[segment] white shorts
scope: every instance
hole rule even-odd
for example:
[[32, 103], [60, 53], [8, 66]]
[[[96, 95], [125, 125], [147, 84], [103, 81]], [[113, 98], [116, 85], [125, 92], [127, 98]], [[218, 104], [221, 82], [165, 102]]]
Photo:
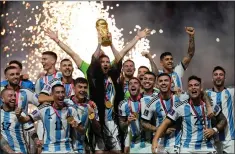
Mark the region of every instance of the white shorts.
[[215, 149], [213, 148], [210, 149], [206, 148], [202, 148], [201, 150], [197, 150], [189, 148], [181, 148], [180, 151], [180, 153], [185, 154], [185, 153], [189, 154], [187, 153], [192, 154], [206, 154], [210, 153], [215, 154], [217, 153]]
[[235, 147], [235, 140], [229, 140], [225, 141], [217, 141], [215, 144], [216, 149], [218, 153], [223, 153], [224, 152], [232, 154], [235, 153], [234, 149]]
[[[117, 151], [121, 150], [121, 146], [119, 141], [118, 138], [118, 128], [116, 124], [115, 125], [114, 121], [106, 121], [105, 123], [109, 130], [112, 134], [113, 139], [115, 140], [115, 144], [114, 148], [110, 149], [113, 150]], [[96, 145], [95, 150], [106, 150], [105, 147], [105, 146], [104, 142], [102, 138], [96, 136]]]

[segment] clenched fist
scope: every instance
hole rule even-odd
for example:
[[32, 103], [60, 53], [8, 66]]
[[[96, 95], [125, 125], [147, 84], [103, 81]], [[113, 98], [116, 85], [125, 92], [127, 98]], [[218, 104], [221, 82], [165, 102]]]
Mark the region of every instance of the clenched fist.
[[22, 109], [17, 107], [15, 110], [15, 113], [18, 119], [21, 115], [22, 111]]
[[186, 32], [190, 35], [194, 35], [195, 33], [195, 29], [192, 27], [185, 27]]

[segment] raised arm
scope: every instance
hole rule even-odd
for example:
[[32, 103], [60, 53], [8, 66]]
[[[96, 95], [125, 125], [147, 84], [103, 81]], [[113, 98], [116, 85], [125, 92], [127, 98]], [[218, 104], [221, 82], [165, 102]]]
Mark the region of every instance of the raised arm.
[[149, 59], [152, 71], [157, 77], [159, 73], [158, 70], [157, 66], [153, 59], [151, 54], [148, 52], [143, 52], [141, 53], [143, 57], [144, 56]]
[[128, 51], [132, 49], [141, 38], [144, 38], [149, 35], [151, 31], [150, 30], [150, 29], [145, 28], [145, 29], [141, 31], [139, 29], [137, 33], [137, 34], [133, 39], [133, 40], [128, 43], [120, 52], [117, 51], [113, 45], [112, 43], [111, 48], [115, 57], [115, 61], [118, 63], [127, 53]]
[[185, 27], [186, 32], [189, 34], [189, 44], [187, 56], [184, 57], [182, 61], [183, 64], [185, 69], [186, 69], [191, 61], [192, 57], [193, 58], [195, 51], [195, 43], [194, 39], [195, 29], [192, 27]]
[[156, 153], [156, 148], [158, 148], [158, 143], [157, 143], [159, 138], [162, 136], [167, 129], [172, 123], [172, 121], [170, 119], [166, 118], [163, 122], [158, 128], [153, 139], [152, 144], [152, 153]]
[[50, 30], [51, 29], [46, 29], [48, 30], [45, 30], [45, 34], [48, 36], [58, 44], [62, 50], [64, 50], [74, 61], [79, 69], [80, 69], [83, 61], [79, 55], [68, 46], [61, 41], [60, 41], [58, 37], [58, 33], [56, 31], [56, 33]]

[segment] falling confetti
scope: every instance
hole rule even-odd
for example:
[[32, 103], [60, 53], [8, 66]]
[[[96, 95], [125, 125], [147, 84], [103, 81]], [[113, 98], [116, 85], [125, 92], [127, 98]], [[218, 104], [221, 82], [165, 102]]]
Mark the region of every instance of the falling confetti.
[[[4, 52], [12, 51], [22, 52], [29, 51], [23, 61], [28, 73], [31, 80], [35, 81], [40, 71], [43, 71], [41, 63], [40, 64], [41, 54], [45, 51], [52, 51], [58, 54], [58, 62], [56, 65], [57, 69], [61, 60], [65, 58], [70, 58], [55, 42], [45, 35], [44, 30], [45, 28], [49, 28], [53, 31], [58, 31], [59, 39], [73, 49], [85, 61], [89, 63], [91, 60], [91, 56], [96, 49], [98, 42], [95, 24], [98, 19], [102, 18], [106, 20], [109, 26], [109, 30], [112, 34], [112, 42], [119, 52], [125, 45], [123, 36], [122, 32], [125, 29], [116, 27], [115, 15], [109, 14], [109, 9], [116, 9], [112, 6], [104, 6], [103, 2], [89, 1], [47, 1], [40, 3], [43, 5], [34, 5], [30, 2], [22, 2], [22, 4], [29, 13], [25, 16], [26, 20], [22, 21], [17, 15], [14, 20], [6, 20], [8, 25], [7, 29], [1, 29], [1, 35], [15, 35], [19, 28], [22, 29], [21, 34], [7, 43], [5, 42]], [[132, 58], [138, 67], [141, 65], [150, 66], [149, 61], [141, 55], [142, 50], [149, 52], [149, 40], [145, 38], [139, 41], [136, 45], [124, 59]], [[114, 58], [110, 47], [102, 47], [102, 48], [112, 61]], [[137, 29], [142, 29], [138, 24], [133, 29], [130, 34], [135, 35]], [[83, 76], [83, 74], [77, 69], [75, 69], [73, 76]], [[14, 49], [10, 48], [15, 40], [16, 43], [19, 39], [19, 43], [14, 45]], [[0, 16], [5, 18], [10, 13]], [[21, 14], [23, 13], [17, 10], [17, 14]], [[119, 3], [115, 5], [119, 8]], [[9, 57], [10, 53], [5, 56]], [[25, 25], [29, 25], [26, 28]], [[76, 68], [75, 63], [73, 64]]]

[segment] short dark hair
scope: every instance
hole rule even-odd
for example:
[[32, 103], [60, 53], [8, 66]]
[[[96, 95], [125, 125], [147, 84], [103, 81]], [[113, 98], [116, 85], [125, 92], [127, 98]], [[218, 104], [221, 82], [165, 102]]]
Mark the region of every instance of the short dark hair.
[[2, 99], [2, 97], [5, 93], [5, 92], [9, 90], [13, 90], [14, 91], [13, 89], [5, 88], [1, 91], [0, 99], [1, 97]]
[[171, 76], [169, 74], [165, 73], [161, 73], [156, 77], [158, 78], [164, 76], [166, 76], [170, 78], [171, 81]]
[[105, 54], [103, 54], [99, 56], [99, 60], [100, 60], [105, 57], [109, 59], [109, 57]]
[[87, 79], [82, 77], [77, 77], [79, 78], [75, 79], [74, 84], [75, 86], [80, 83], [83, 83], [88, 84], [88, 83]]
[[4, 71], [5, 76], [7, 72], [12, 69], [18, 69], [14, 66], [7, 66]]
[[165, 56], [171, 56], [173, 55], [169, 52], [165, 52], [160, 55], [160, 60], [163, 60]]
[[226, 72], [224, 68], [220, 66], [216, 66], [215, 68], [214, 66], [213, 73], [218, 70], [220, 70], [224, 72], [225, 75], [226, 73]]
[[142, 68], [144, 68], [148, 70], [148, 73], [150, 71], [148, 67], [144, 66], [140, 66], [138, 69], [138, 70]]
[[20, 69], [24, 68], [22, 67], [22, 63], [16, 60], [13, 60], [9, 62], [9, 65], [13, 64], [17, 64], [20, 68]]
[[154, 76], [156, 80], [156, 76], [155, 73], [149, 71], [145, 73], [145, 75], [148, 74]]
[[52, 56], [56, 61], [57, 59], [57, 54], [54, 52], [50, 51], [46, 51], [41, 54], [43, 55], [48, 55]]
[[71, 60], [66, 58], [62, 60], [61, 59], [60, 65], [62, 62], [69, 61], [71, 62]]
[[65, 89], [63, 85], [61, 84], [54, 84], [56, 85], [52, 86], [52, 92], [54, 92], [55, 88], [59, 87], [63, 87]]
[[129, 79], [129, 83], [131, 80], [137, 80], [139, 82], [140, 86], [141, 84], [140, 80], [136, 77], [132, 77]]
[[201, 78], [198, 77], [194, 75], [193, 75], [188, 78], [188, 82], [192, 80], [195, 80], [201, 83]]
[[127, 59], [127, 60], [123, 62], [123, 66], [126, 62], [132, 62], [135, 67], [135, 64], [133, 60], [129, 59]]

